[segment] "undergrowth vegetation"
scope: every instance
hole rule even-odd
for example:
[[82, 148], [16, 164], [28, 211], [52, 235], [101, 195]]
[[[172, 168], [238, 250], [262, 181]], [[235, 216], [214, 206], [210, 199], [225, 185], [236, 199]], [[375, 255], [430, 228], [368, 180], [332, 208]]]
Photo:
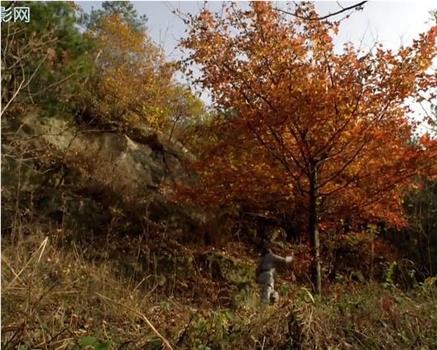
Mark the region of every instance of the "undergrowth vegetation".
[[[300, 284], [284, 281], [280, 287], [281, 300], [278, 305], [264, 307], [260, 306], [257, 289], [250, 277], [254, 272], [254, 262], [242, 253], [232, 257], [231, 251], [202, 251], [187, 247], [184, 251], [174, 242], [161, 243], [161, 249], [136, 242], [117, 243], [118, 257], [106, 248], [115, 244], [110, 241], [88, 246], [83, 242], [71, 242], [70, 247], [60, 245], [57, 236], [60, 232], [47, 233], [40, 231], [19, 241], [3, 240], [2, 274], [3, 288], [2, 299], [3, 349], [164, 349], [166, 341], [173, 349], [368, 349], [432, 349], [437, 347], [437, 291], [434, 278], [430, 278], [407, 291], [399, 289], [387, 279], [386, 283], [364, 283], [351, 281], [331, 284], [321, 300]], [[150, 260], [142, 257], [141, 249], [156, 249]], [[154, 265], [147, 268], [147, 261]]]

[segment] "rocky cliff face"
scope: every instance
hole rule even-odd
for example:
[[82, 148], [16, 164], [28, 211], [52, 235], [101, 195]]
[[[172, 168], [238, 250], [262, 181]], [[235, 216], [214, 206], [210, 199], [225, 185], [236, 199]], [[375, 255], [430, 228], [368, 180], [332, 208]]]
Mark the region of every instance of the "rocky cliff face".
[[3, 121], [3, 136], [2, 175], [6, 201], [9, 206], [6, 210], [10, 220], [13, 213], [13, 202], [18, 200], [16, 195], [20, 192], [19, 205], [29, 206], [22, 202], [32, 200], [32, 208], [64, 224], [85, 230], [101, 230], [120, 220], [141, 226], [142, 219], [159, 221], [170, 219], [173, 214], [181, 211], [167, 202], [158, 189], [163, 181], [167, 181], [184, 176], [180, 165], [181, 150], [174, 144], [164, 144], [157, 135], [143, 130], [137, 131], [135, 137], [131, 137], [121, 131], [84, 128], [76, 123], [71, 116], [44, 117], [35, 111], [18, 120]]

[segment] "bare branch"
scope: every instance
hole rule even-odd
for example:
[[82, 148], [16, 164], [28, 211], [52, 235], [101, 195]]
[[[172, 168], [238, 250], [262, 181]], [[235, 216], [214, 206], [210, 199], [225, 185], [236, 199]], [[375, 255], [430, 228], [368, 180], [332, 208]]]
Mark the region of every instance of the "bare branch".
[[364, 4], [368, 2], [369, 1], [362, 1], [356, 4], [346, 7], [339, 6], [341, 7], [341, 9], [335, 12], [333, 12], [323, 16], [313, 17], [309, 17], [301, 16], [294, 12], [294, 13], [289, 11], [283, 10], [279, 8], [275, 8], [275, 10], [304, 20], [323, 20], [332, 17], [350, 10], [362, 10]]

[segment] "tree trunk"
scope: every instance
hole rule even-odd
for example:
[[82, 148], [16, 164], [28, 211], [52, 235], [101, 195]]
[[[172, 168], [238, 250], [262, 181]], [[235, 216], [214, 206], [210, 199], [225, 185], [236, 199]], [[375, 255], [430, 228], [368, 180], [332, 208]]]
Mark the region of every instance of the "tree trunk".
[[308, 230], [310, 237], [310, 245], [312, 257], [311, 272], [311, 276], [313, 287], [313, 292], [320, 295], [321, 293], [321, 274], [320, 251], [317, 210], [317, 172], [315, 168], [312, 178], [310, 182], [309, 205], [308, 212], [309, 216], [308, 225]]

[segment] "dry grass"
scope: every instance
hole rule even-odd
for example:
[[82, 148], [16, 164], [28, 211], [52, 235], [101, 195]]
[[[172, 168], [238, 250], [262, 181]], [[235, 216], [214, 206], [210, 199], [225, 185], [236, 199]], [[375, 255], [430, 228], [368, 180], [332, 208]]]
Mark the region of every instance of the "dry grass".
[[[29, 348], [68, 349], [76, 345], [87, 335], [93, 336], [112, 346], [123, 344], [135, 344], [134, 348], [146, 344], [167, 324], [183, 324], [188, 315], [189, 307], [183, 306], [175, 300], [168, 299], [163, 303], [150, 302], [154, 297], [145, 293], [139, 284], [134, 281], [119, 276], [108, 262], [93, 262], [84, 257], [79, 248], [73, 244], [71, 251], [67, 252], [59, 248], [43, 235], [36, 235], [15, 245], [3, 240], [2, 271], [3, 292], [2, 297], [2, 340], [4, 349], [14, 349], [26, 344]], [[175, 338], [177, 334], [177, 327], [171, 328], [165, 326], [163, 337]], [[157, 329], [152, 329], [151, 324]]]

